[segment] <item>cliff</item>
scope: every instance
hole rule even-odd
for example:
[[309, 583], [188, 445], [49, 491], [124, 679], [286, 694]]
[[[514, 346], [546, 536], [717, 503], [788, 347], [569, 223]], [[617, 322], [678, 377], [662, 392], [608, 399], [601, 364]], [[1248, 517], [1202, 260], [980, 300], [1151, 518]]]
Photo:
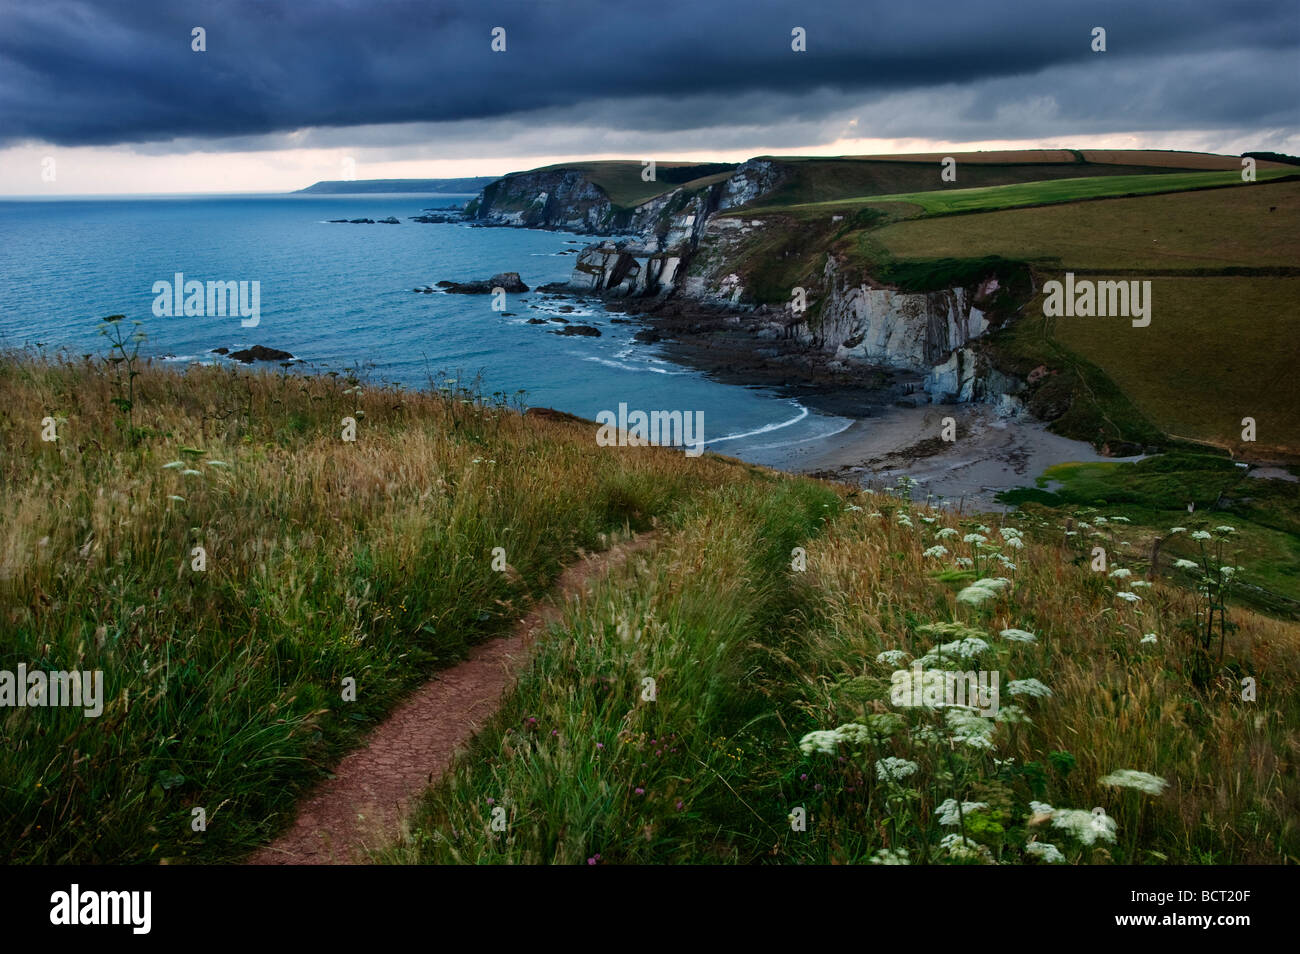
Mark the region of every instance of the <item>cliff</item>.
[[466, 208], [467, 215], [478, 224], [555, 229], [598, 235], [624, 234], [639, 236], [643, 243], [653, 240], [675, 242], [673, 220], [693, 215], [700, 216], [716, 205], [717, 187], [736, 167], [726, 163], [666, 163], [656, 169], [652, 178], [642, 177], [642, 164], [626, 162], [596, 162], [546, 168], [511, 174], [488, 185]]
[[[772, 159], [753, 159], [721, 175], [689, 182], [631, 206], [618, 206], [583, 168], [553, 168], [511, 175], [487, 187], [466, 213], [482, 224], [551, 228], [625, 237], [607, 238], [581, 250], [568, 283], [573, 290], [618, 298], [671, 300], [675, 306], [727, 307], [745, 315], [743, 325], [759, 339], [784, 339], [820, 356], [831, 370], [883, 367], [921, 375], [925, 392], [936, 402], [987, 401], [1008, 412], [1019, 410], [1017, 379], [997, 372], [975, 345], [994, 324], [985, 309], [999, 287], [997, 277], [983, 275], [965, 285], [906, 292], [848, 268], [834, 250], [830, 225], [797, 236], [782, 215], [753, 218], [718, 214], [758, 204], [790, 179], [790, 165]], [[784, 271], [790, 259], [812, 260], [820, 256], [821, 268], [802, 274]], [[794, 286], [803, 287], [808, 306], [797, 313], [790, 300]]]
[[486, 186], [480, 195], [467, 206], [466, 215], [480, 224], [560, 229], [578, 232], [598, 233], [613, 230], [613, 206], [607, 194], [578, 170], [540, 170], [506, 176]]

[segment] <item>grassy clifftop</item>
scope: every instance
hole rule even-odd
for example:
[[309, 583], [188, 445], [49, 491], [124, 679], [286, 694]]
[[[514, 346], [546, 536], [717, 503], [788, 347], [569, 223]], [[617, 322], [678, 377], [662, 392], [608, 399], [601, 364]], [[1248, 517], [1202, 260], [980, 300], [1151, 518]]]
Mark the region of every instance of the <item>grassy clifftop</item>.
[[[578, 603], [541, 640], [515, 691], [388, 855], [404, 861], [818, 861], [1033, 862], [1062, 860], [1135, 863], [1291, 861], [1297, 857], [1295, 735], [1300, 627], [1254, 614], [1216, 587], [1230, 626], [1206, 634], [1206, 601], [1178, 579], [1143, 587], [1144, 547], [1102, 519], [1064, 527], [1053, 518], [1016, 518], [994, 527], [879, 496], [663, 448], [596, 447], [594, 424], [523, 414], [451, 381], [426, 394], [375, 388], [355, 379], [193, 368], [186, 372], [99, 362], [51, 363], [10, 355], [0, 360], [0, 613], [0, 669], [103, 670], [105, 707], [97, 720], [71, 709], [7, 708], [0, 712], [0, 828], [9, 861], [232, 861], [267, 840], [291, 818], [294, 800], [409, 689], [518, 617], [579, 548], [600, 548], [603, 534], [660, 526], [657, 545]], [[891, 673], [924, 656], [927, 665], [1000, 672], [1001, 713], [987, 718], [892, 704]], [[1201, 514], [1183, 521], [1189, 533], [1206, 533], [1203, 574], [1236, 560], [1231, 533]], [[1156, 796], [1105, 781], [1128, 768], [1159, 776], [1167, 786]], [[1106, 573], [1089, 566], [1094, 541], [1112, 554]], [[494, 829], [492, 806], [507, 807], [507, 827]], [[1101, 832], [1078, 825], [1102, 808]]]
[[[262, 842], [293, 808], [293, 798], [422, 676], [459, 658], [469, 644], [502, 630], [580, 548], [598, 548], [605, 534], [668, 521], [703, 488], [740, 480], [771, 481], [741, 465], [632, 448], [608, 454], [595, 446], [593, 428], [522, 416], [451, 382], [431, 394], [372, 389], [345, 377], [302, 377], [195, 368], [184, 374], [146, 366], [131, 380], [124, 365], [50, 364], [0, 358], [0, 668], [103, 669], [106, 705], [97, 720], [70, 709], [0, 709], [0, 838], [10, 861], [153, 861], [232, 858]], [[191, 832], [191, 811], [206, 808], [208, 830]], [[341, 699], [346, 678], [356, 680], [356, 702]], [[345, 417], [355, 422], [355, 441], [344, 440]], [[498, 546], [510, 570], [493, 568]]]

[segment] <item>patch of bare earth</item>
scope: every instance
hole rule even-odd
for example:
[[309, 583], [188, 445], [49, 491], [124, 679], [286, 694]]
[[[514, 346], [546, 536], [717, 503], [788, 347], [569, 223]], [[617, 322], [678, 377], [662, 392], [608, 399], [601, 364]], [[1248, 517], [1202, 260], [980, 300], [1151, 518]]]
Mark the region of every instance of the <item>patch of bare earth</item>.
[[341, 760], [333, 775], [300, 803], [294, 824], [269, 845], [257, 850], [247, 861], [251, 864], [366, 864], [368, 850], [393, 840], [415, 798], [448, 769], [455, 754], [492, 715], [527, 659], [531, 642], [552, 622], [559, 618], [564, 603], [581, 595], [589, 585], [655, 542], [656, 534], [647, 532], [599, 553], [584, 555], [563, 572], [550, 597], [517, 623], [509, 635], [480, 644], [460, 664], [437, 673], [379, 725], [364, 744]]

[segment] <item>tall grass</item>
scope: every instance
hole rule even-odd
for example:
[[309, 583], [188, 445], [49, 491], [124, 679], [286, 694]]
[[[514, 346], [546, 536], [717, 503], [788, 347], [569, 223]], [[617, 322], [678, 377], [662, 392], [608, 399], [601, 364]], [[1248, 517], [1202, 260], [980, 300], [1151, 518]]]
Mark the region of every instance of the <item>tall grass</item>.
[[[1055, 527], [991, 528], [886, 498], [836, 508], [833, 523], [806, 539], [807, 571], [792, 570], [790, 549], [818, 509], [802, 483], [779, 488], [786, 501], [750, 488], [711, 494], [693, 517], [644, 561], [570, 612], [549, 635], [499, 718], [429, 797], [405, 838], [381, 857], [411, 862], [1137, 863], [1274, 863], [1298, 858], [1295, 733], [1300, 717], [1296, 670], [1300, 627], [1237, 610], [1225, 661], [1209, 689], [1198, 689], [1182, 624], [1195, 615], [1195, 595], [1169, 585], [1137, 586], [1138, 602], [1120, 597], [1128, 578], [1089, 571]], [[944, 669], [998, 671], [1001, 711], [986, 721], [962, 710], [898, 707], [891, 696], [892, 672], [948, 643]], [[1147, 773], [1167, 783], [1162, 795], [1110, 784], [1122, 769]], [[980, 576], [1004, 575], [1008, 585], [970, 603], [957, 597]], [[656, 677], [657, 700], [641, 698], [640, 678]], [[1242, 698], [1247, 675], [1261, 688], [1255, 700]]]
[[[232, 859], [266, 840], [290, 818], [295, 798], [418, 680], [461, 657], [467, 646], [506, 627], [581, 548], [599, 548], [607, 535], [667, 520], [699, 490], [737, 480], [747, 469], [713, 458], [689, 459], [664, 448], [597, 448], [593, 426], [542, 420], [485, 402], [463, 388], [438, 395], [367, 387], [357, 378], [254, 373], [210, 367], [179, 372], [144, 366], [135, 380], [131, 420], [125, 418], [112, 375], [98, 363], [0, 357], [0, 669], [104, 670], [106, 701], [101, 718], [85, 718], [80, 709], [0, 709], [0, 845], [12, 862], [142, 862]], [[57, 442], [40, 439], [45, 418], [56, 418]], [[357, 421], [356, 442], [342, 440], [344, 417]], [[504, 548], [508, 571], [492, 569], [495, 547]], [[342, 700], [346, 678], [356, 680], [356, 701]], [[192, 830], [197, 807], [206, 813], [206, 831]], [[196, 571], [196, 546], [206, 550], [206, 568]]]
[[834, 510], [835, 496], [810, 482], [787, 481], [773, 487], [742, 485], [708, 493], [676, 535], [570, 608], [563, 625], [546, 636], [505, 707], [428, 797], [404, 841], [389, 852], [385, 860], [490, 863], [643, 863], [677, 861], [746, 862], [767, 849], [786, 825], [763, 806], [748, 805], [742, 793], [754, 759], [782, 758], [782, 753], [754, 746], [773, 731], [754, 732], [757, 724], [778, 719], [756, 679], [765, 662], [761, 642], [786, 611], [792, 550]]

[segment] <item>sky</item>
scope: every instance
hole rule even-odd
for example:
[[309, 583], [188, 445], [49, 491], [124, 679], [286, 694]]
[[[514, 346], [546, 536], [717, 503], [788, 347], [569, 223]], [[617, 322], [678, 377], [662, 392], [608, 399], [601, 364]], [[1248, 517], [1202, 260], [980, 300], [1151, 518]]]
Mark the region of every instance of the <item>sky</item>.
[[760, 154], [838, 155], [1040, 147], [1169, 148], [1237, 154], [1251, 149], [1300, 154], [1300, 3], [1295, 0], [1077, 0], [890, 0], [744, 0], [424, 0], [164, 0], [0, 0], [0, 195], [290, 191], [322, 179], [489, 176], [579, 158], [740, 161]]

